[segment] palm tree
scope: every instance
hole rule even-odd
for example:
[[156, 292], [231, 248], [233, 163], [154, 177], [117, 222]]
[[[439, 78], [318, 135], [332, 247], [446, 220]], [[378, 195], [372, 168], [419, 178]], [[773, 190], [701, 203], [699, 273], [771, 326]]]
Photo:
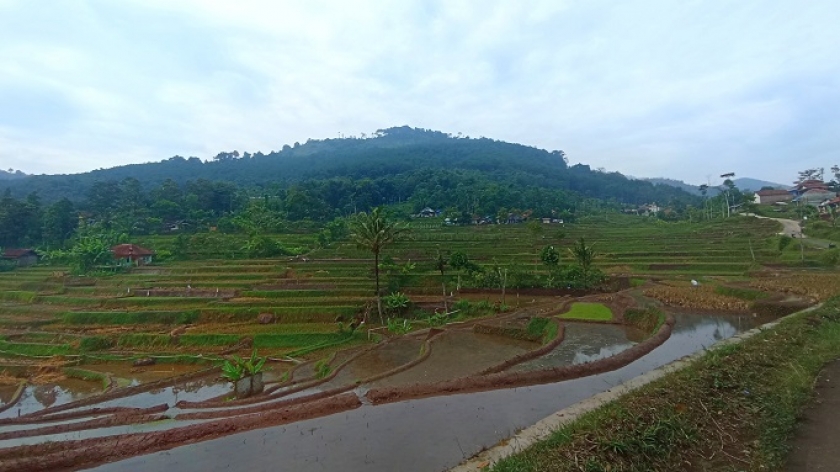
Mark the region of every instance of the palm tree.
[[350, 237], [359, 248], [370, 250], [374, 256], [375, 294], [380, 322], [383, 322], [380, 287], [379, 260], [382, 249], [394, 241], [402, 233], [406, 232], [407, 228], [400, 226], [393, 222], [389, 221], [382, 211], [381, 207], [376, 207], [369, 213], [360, 212], [350, 225], [351, 232]]
[[587, 246], [583, 237], [581, 237], [574, 246], [575, 247], [568, 249], [576, 261], [581, 270], [584, 288], [587, 288], [589, 284], [589, 272], [595, 259], [595, 252], [592, 245]]

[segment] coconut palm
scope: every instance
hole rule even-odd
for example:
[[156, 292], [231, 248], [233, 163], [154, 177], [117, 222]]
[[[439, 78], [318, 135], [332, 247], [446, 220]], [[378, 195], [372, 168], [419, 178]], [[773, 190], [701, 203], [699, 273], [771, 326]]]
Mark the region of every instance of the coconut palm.
[[374, 256], [375, 295], [380, 322], [383, 322], [382, 306], [380, 288], [379, 260], [382, 249], [396, 240], [399, 235], [407, 231], [406, 228], [388, 220], [379, 206], [367, 213], [363, 212], [357, 215], [350, 225], [351, 239], [359, 248], [370, 250]]

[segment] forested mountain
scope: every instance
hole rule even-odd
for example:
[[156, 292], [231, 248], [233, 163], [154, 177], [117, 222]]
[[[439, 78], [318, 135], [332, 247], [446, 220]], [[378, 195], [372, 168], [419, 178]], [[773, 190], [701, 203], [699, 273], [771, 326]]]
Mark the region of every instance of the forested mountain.
[[309, 220], [323, 222], [380, 205], [395, 204], [407, 215], [429, 206], [468, 221], [472, 218], [520, 213], [541, 217], [570, 217], [597, 207], [615, 207], [656, 202], [673, 210], [672, 215], [679, 215], [689, 205], [698, 203], [700, 199], [673, 187], [628, 179], [621, 174], [594, 171], [584, 164], [568, 166], [565, 154], [484, 138], [475, 139], [455, 137], [440, 132], [402, 127], [378, 131], [372, 137], [313, 140], [266, 154], [256, 153], [222, 152], [209, 161], [178, 156], [155, 163], [130, 165], [72, 175], [38, 175], [0, 182], [0, 245], [23, 244], [58, 244], [74, 226], [79, 214], [118, 230], [133, 233], [155, 232], [173, 224], [195, 228], [218, 226], [232, 231], [251, 230], [276, 231], [289, 221]]
[[27, 176], [25, 174], [18, 170], [18, 171], [11, 169], [7, 171], [0, 169], [0, 180], [6, 180], [19, 179]]
[[590, 197], [632, 203], [663, 201], [686, 196], [669, 188], [658, 188], [641, 181], [629, 181], [619, 174], [593, 172], [586, 165], [568, 168], [563, 151], [550, 152], [531, 147], [483, 138], [475, 139], [455, 137], [436, 131], [399, 127], [379, 131], [370, 137], [311, 140], [304, 144], [297, 143], [267, 154], [255, 153], [224, 152], [205, 162], [195, 157], [187, 158], [177, 156], [155, 163], [129, 165], [72, 175], [40, 175], [2, 184], [10, 188], [14, 196], [21, 197], [35, 190], [44, 201], [54, 201], [66, 197], [73, 201], [82, 201], [95, 182], [121, 181], [127, 178], [137, 179], [146, 191], [170, 179], [179, 184], [200, 179], [230, 182], [240, 187], [273, 189], [286, 188], [295, 182], [336, 178], [363, 179], [378, 179], [416, 173], [420, 171], [465, 171], [470, 174], [480, 173], [484, 178], [501, 183], [512, 183], [571, 191]]

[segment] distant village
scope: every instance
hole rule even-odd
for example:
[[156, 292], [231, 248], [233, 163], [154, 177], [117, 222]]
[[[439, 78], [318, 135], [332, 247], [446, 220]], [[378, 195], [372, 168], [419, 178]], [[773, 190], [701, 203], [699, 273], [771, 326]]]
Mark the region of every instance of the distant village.
[[766, 189], [755, 192], [754, 203], [761, 205], [774, 205], [782, 207], [790, 205], [805, 205], [815, 207], [822, 213], [828, 213], [837, 207], [840, 202], [837, 192], [830, 189], [829, 184], [821, 180], [814, 179], [800, 181], [795, 187], [788, 190], [780, 189]]

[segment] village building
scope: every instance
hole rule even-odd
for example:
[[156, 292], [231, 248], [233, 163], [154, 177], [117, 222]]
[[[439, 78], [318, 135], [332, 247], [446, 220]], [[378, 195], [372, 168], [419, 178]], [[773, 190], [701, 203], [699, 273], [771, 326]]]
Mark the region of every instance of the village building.
[[826, 201], [834, 199], [837, 195], [836, 192], [831, 191], [824, 188], [811, 188], [804, 191], [794, 198], [792, 202], [804, 205], [817, 206]]
[[781, 202], [788, 202], [793, 199], [793, 195], [790, 191], [777, 189], [770, 189], [766, 190], [761, 190], [755, 193], [754, 203], [761, 205], [766, 205], [775, 204]]
[[125, 265], [143, 265], [151, 263], [155, 254], [153, 251], [134, 244], [120, 244], [111, 248], [111, 251], [115, 260], [119, 263]]
[[425, 207], [427, 208], [422, 209], [418, 215], [416, 216], [424, 218], [429, 218], [437, 216], [437, 212], [431, 208], [429, 207]]
[[10, 249], [3, 250], [2, 259], [16, 262], [17, 266], [22, 267], [31, 266], [37, 264], [38, 260], [38, 254], [32, 249]]

